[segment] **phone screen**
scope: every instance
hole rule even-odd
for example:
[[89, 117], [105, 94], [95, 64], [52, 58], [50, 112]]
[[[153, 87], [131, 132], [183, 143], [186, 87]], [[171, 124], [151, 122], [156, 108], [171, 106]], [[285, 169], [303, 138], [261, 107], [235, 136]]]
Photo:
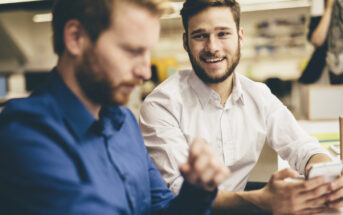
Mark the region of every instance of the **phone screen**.
[[318, 164], [314, 164], [309, 171], [307, 178], [307, 179], [316, 178], [314, 177], [324, 176], [325, 180], [325, 182], [329, 182], [335, 179], [340, 176], [342, 171], [343, 165], [342, 161], [333, 161], [335, 162], [322, 163]]

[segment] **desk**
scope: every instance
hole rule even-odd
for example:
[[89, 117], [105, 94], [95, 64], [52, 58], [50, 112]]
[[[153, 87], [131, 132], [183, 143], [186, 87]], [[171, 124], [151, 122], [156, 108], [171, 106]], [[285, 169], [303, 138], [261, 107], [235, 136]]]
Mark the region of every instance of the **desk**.
[[339, 132], [339, 126], [338, 117], [337, 120], [323, 121], [318, 121], [300, 120], [298, 121], [299, 125], [307, 132], [310, 134], [315, 133], [335, 132]]

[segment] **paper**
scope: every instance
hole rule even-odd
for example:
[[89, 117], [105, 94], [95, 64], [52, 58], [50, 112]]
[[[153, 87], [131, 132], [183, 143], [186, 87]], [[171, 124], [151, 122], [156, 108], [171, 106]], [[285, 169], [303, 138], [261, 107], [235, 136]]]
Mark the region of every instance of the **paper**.
[[324, 148], [329, 149], [331, 144], [335, 146], [338, 145], [338, 146], [340, 145], [339, 140], [339, 132], [327, 132], [325, 133], [321, 133], [309, 134], [312, 136], [318, 139], [319, 142]]

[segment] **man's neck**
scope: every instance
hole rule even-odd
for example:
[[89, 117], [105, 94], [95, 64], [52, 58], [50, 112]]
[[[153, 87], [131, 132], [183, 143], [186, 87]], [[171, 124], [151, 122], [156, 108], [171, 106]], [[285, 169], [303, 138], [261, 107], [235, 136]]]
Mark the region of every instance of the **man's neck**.
[[75, 61], [64, 55], [59, 58], [57, 65], [57, 70], [61, 77], [64, 82], [68, 87], [80, 100], [86, 107], [95, 118], [97, 119], [99, 118], [99, 114], [101, 107], [101, 105], [93, 103], [85, 94], [76, 78], [75, 71]]
[[218, 93], [221, 99], [221, 105], [224, 106], [228, 98], [231, 94], [233, 89], [233, 80], [234, 72], [224, 81], [219, 83], [213, 84], [207, 84], [208, 86]]

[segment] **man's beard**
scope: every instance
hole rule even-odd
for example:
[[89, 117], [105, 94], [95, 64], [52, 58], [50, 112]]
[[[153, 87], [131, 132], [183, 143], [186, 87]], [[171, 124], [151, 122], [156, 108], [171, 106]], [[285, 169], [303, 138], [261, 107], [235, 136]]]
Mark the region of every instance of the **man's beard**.
[[76, 66], [75, 71], [75, 75], [78, 82], [82, 90], [86, 96], [92, 103], [102, 105], [122, 105], [127, 103], [129, 99], [129, 94], [124, 96], [120, 99], [116, 99], [116, 93], [122, 85], [129, 84], [138, 84], [138, 81], [132, 81], [128, 83], [121, 83], [117, 86], [114, 86], [111, 77], [107, 74], [105, 69], [99, 61], [98, 55], [94, 52], [93, 45], [89, 49], [84, 52], [81, 62]]
[[[234, 71], [239, 62], [240, 58], [240, 44], [238, 41], [238, 47], [234, 55], [233, 54], [232, 62], [229, 61], [228, 57], [225, 58], [228, 62], [228, 66], [225, 73], [221, 76], [217, 77], [212, 77], [206, 73], [206, 72], [200, 65], [196, 60], [190, 51], [188, 51], [188, 53], [193, 69], [199, 78], [205, 83], [209, 84], [213, 84], [220, 83], [226, 80]], [[208, 53], [206, 53], [208, 58], [209, 57], [215, 57], [214, 54]]]

